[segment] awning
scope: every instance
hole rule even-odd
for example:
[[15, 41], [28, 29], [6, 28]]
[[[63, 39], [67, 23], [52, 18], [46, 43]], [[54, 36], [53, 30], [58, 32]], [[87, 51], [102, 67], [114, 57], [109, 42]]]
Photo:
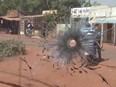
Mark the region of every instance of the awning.
[[107, 23], [107, 20], [97, 20], [96, 23]]
[[96, 23], [116, 23], [116, 20], [97, 20]]
[[108, 20], [107, 23], [116, 23], [116, 20]]
[[21, 18], [30, 18], [39, 17], [43, 17], [45, 15], [29, 15], [31, 16], [27, 15], [29, 16], [21, 16]]
[[116, 23], [116, 17], [108, 17], [104, 18], [98, 18], [91, 20], [91, 23]]
[[10, 18], [6, 16], [2, 16], [4, 17], [0, 17], [6, 20], [13, 21], [19, 21], [21, 19], [19, 18]]

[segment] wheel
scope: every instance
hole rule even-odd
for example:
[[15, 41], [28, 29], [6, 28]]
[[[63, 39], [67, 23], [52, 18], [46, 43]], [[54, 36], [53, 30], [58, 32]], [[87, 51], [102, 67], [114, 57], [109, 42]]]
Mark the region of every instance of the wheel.
[[26, 36], [27, 36], [31, 37], [32, 35], [32, 30], [28, 29], [26, 29]]

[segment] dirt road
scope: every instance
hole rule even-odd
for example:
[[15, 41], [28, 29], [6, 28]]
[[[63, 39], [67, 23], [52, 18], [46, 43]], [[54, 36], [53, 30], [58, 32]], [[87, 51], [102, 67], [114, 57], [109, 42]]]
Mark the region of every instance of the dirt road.
[[[59, 69], [58, 70], [56, 66], [54, 69], [51, 61], [48, 61], [40, 60], [43, 54], [42, 53], [42, 48], [39, 47], [40, 41], [41, 43], [41, 38], [30, 38], [23, 36], [12, 35], [0, 34], [0, 40], [13, 39], [19, 40], [23, 41], [26, 45], [27, 53], [27, 55], [21, 55], [9, 58], [7, 58], [3, 61], [0, 62], [0, 87], [41, 87], [116, 87], [116, 47], [106, 44], [104, 45], [104, 49], [105, 49], [102, 54], [102, 57], [106, 59], [108, 58], [110, 60], [99, 63], [102, 64], [98, 66], [98, 69], [94, 70], [89, 70], [84, 68], [78, 70], [74, 73], [71, 72], [66, 70], [65, 68]], [[26, 60], [29, 65], [33, 69], [29, 69], [29, 68], [26, 63], [22, 60], [20, 59], [22, 59]]]

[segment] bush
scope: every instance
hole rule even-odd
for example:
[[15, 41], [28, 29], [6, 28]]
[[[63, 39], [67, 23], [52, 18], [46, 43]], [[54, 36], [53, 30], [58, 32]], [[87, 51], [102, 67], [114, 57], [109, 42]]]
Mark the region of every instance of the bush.
[[25, 51], [25, 46], [22, 42], [14, 40], [8, 40], [4, 41], [1, 41], [0, 44], [0, 58], [13, 56], [23, 54], [25, 54], [26, 50]]

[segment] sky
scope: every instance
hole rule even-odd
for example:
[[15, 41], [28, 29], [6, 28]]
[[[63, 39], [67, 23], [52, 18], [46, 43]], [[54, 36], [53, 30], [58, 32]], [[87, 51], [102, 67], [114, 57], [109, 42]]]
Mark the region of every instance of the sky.
[[104, 5], [115, 6], [116, 6], [116, 0], [89, 0], [92, 2], [96, 1], [97, 2]]

